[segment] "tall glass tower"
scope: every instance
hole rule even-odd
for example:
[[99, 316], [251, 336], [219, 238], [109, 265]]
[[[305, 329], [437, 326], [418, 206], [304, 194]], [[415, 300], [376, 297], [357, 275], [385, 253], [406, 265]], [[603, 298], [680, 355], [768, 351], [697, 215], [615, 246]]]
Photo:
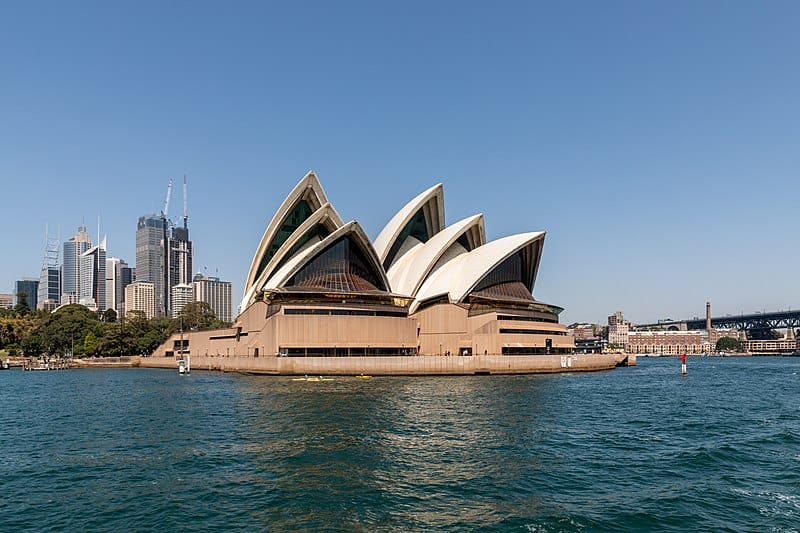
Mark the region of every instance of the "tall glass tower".
[[60, 261], [59, 246], [60, 248], [60, 238], [50, 236], [48, 229], [46, 229], [45, 249], [39, 281], [37, 304], [37, 308], [52, 311], [59, 305], [61, 292], [61, 271], [59, 267]]
[[158, 317], [166, 314], [169, 298], [169, 290], [166, 265], [167, 255], [166, 251], [168, 246], [167, 219], [162, 215], [147, 215], [139, 218], [136, 235], [136, 281], [153, 283], [154, 287], [155, 313]]
[[106, 239], [104, 238], [99, 245], [92, 247], [81, 255], [80, 260], [80, 284], [79, 303], [93, 310], [102, 311], [106, 310]]
[[86, 230], [86, 226], [82, 223], [75, 235], [63, 244], [62, 287], [62, 303], [76, 303], [80, 297], [80, 256], [91, 247], [91, 239]]

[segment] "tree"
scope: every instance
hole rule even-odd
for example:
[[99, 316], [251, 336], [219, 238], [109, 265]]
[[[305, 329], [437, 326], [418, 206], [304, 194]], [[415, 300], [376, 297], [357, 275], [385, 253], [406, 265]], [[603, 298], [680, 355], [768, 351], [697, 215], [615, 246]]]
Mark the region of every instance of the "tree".
[[739, 340], [728, 336], [724, 336], [719, 338], [716, 344], [716, 352], [733, 351], [741, 351], [741, 344]]
[[23, 316], [29, 314], [31, 311], [27, 301], [28, 294], [23, 291], [17, 293], [17, 303], [14, 307], [14, 313], [18, 316]]
[[63, 307], [51, 314], [48, 320], [41, 328], [42, 341], [45, 349], [49, 355], [74, 351], [77, 355], [83, 353], [83, 343], [86, 336], [99, 323], [95, 314], [82, 305], [70, 304]]
[[215, 314], [207, 302], [198, 301], [187, 304], [182, 310], [178, 317], [172, 320], [167, 333], [171, 333], [181, 330], [197, 330], [212, 329], [224, 326], [224, 323], [218, 320]]
[[101, 321], [108, 323], [115, 323], [117, 320], [117, 313], [113, 308], [109, 308], [102, 312]]

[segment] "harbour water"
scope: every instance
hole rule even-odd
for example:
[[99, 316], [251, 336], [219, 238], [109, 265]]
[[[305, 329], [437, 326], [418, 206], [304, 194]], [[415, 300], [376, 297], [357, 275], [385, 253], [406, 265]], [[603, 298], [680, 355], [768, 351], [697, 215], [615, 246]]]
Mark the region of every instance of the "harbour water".
[[93, 369], [51, 372], [0, 372], [0, 531], [179, 531], [184, 530], [479, 531], [797, 531], [800, 519], [800, 358], [703, 358], [689, 358], [689, 375], [682, 378], [677, 358], [640, 358], [636, 367], [596, 373], [525, 376], [346, 378], [314, 382], [294, 381], [290, 378], [195, 372], [183, 377], [175, 371], [136, 369]]

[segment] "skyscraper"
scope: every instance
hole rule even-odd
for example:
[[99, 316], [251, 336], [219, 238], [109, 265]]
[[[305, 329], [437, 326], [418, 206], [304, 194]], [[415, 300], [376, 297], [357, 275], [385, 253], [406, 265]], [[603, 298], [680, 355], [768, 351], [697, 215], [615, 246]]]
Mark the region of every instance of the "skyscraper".
[[[169, 286], [171, 288], [177, 285], [186, 285], [192, 283], [193, 261], [193, 256], [192, 243], [189, 239], [189, 234], [185, 218], [184, 220], [184, 227], [172, 227], [169, 242], [169, 254], [168, 258], [169, 270]], [[170, 301], [169, 307], [172, 312], [172, 302]]]
[[194, 288], [194, 297], [195, 301], [207, 302], [219, 320], [226, 322], [232, 322], [232, 286], [231, 282], [221, 281], [216, 277], [210, 277], [197, 274], [194, 278], [193, 284]]
[[61, 273], [59, 256], [60, 238], [51, 236], [46, 228], [46, 240], [45, 249], [39, 281], [36, 307], [40, 309], [53, 310], [59, 305], [61, 292]]
[[86, 227], [82, 223], [75, 235], [63, 244], [63, 262], [61, 275], [62, 287], [61, 299], [63, 303], [74, 303], [78, 301], [80, 297], [80, 256], [91, 247], [91, 239], [89, 235], [86, 231]]
[[38, 279], [29, 278], [25, 278], [15, 282], [13, 297], [13, 305], [15, 306], [21, 303], [23, 293], [25, 298], [25, 302], [29, 309], [33, 310], [37, 308], [38, 289], [39, 283]]
[[104, 311], [106, 307], [106, 239], [104, 238], [99, 245], [93, 247], [83, 253], [80, 258], [79, 271], [80, 275], [79, 296], [79, 303], [91, 309], [99, 311]]
[[125, 314], [125, 289], [132, 281], [132, 270], [124, 260], [114, 257], [106, 259], [106, 308], [115, 310], [118, 316]]
[[161, 316], [165, 314], [169, 297], [169, 291], [167, 286], [165, 249], [168, 244], [167, 225], [167, 218], [162, 215], [147, 215], [139, 218], [136, 235], [136, 281], [141, 282], [148, 282], [153, 284], [154, 290], [154, 302], [156, 316]]
[[172, 186], [172, 179], [169, 185], [164, 210], [161, 214], [144, 216], [139, 218], [136, 237], [136, 281], [150, 281], [155, 287], [156, 316], [172, 316], [171, 289], [175, 285], [192, 283], [193, 255], [192, 243], [189, 239], [187, 200], [187, 183], [184, 175], [183, 201], [184, 199], [183, 222], [182, 227], [177, 226], [168, 218], [167, 213]]

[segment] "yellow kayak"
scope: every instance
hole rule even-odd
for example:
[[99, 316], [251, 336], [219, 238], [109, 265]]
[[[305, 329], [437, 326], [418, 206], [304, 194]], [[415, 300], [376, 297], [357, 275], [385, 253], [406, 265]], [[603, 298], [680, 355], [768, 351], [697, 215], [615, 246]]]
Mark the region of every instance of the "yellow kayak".
[[372, 376], [368, 375], [361, 374], [354, 377], [364, 379], [371, 379]]

